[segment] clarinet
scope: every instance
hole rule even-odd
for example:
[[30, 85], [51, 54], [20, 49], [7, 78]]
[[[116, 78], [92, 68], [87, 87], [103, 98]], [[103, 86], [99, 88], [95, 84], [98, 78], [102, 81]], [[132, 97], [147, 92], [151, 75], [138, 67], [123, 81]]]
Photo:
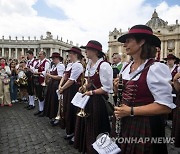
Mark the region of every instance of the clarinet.
[[[116, 106], [120, 107], [122, 104], [122, 99], [123, 85], [122, 75], [120, 75], [119, 80], [118, 89], [117, 98], [117, 102]], [[117, 135], [117, 137], [119, 137], [121, 129], [121, 119], [120, 118], [116, 118], [115, 128], [115, 132]]]

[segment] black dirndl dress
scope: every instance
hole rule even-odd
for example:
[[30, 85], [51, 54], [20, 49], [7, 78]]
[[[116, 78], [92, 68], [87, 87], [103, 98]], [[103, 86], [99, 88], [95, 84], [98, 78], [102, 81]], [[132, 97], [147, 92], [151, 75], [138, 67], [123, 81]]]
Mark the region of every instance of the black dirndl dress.
[[180, 91], [177, 96], [176, 104], [176, 108], [173, 110], [173, 122], [172, 133], [172, 137], [175, 137], [175, 147], [180, 147]]
[[[93, 154], [98, 153], [93, 149], [92, 145], [96, 140], [96, 138], [99, 134], [104, 133], [110, 133], [110, 124], [108, 114], [105, 103], [101, 95], [95, 95], [91, 96], [85, 108], [85, 113], [89, 114], [88, 115], [86, 118], [77, 117], [76, 121], [75, 134], [75, 140], [74, 147], [80, 151], [81, 152], [89, 154]], [[92, 76], [88, 82], [89, 84], [89, 90], [93, 90], [91, 83], [91, 82], [98, 88], [102, 87], [100, 80], [99, 74], [100, 66], [104, 61], [102, 61], [97, 68], [96, 73]], [[106, 97], [108, 96], [103, 96]]]
[[[150, 141], [145, 141], [145, 138], [149, 138], [150, 140], [155, 139], [159, 137], [165, 137], [165, 128], [164, 115], [157, 115], [155, 116], [136, 116], [130, 117], [132, 116], [125, 117], [121, 119], [121, 128], [120, 137], [125, 140], [126, 139], [131, 139], [130, 143], [126, 141], [127, 142], [121, 142], [119, 145], [121, 149], [121, 154], [167, 154], [167, 148], [166, 144], [162, 143], [161, 144]], [[143, 71], [137, 81], [129, 81], [127, 84], [127, 80], [123, 80], [123, 83], [125, 86], [123, 93], [123, 101], [122, 101], [125, 105], [130, 106], [136, 107], [139, 106], [147, 105], [154, 102], [154, 98], [151, 93], [148, 87], [146, 79], [149, 68]], [[150, 60], [146, 63], [145, 67], [153, 63], [153, 62], [154, 61]]]

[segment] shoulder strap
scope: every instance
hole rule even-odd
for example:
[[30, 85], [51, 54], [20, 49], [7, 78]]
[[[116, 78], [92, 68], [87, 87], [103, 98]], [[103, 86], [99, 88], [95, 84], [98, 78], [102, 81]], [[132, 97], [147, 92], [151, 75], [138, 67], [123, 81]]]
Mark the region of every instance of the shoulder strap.
[[104, 60], [100, 62], [97, 68], [97, 72], [99, 72], [101, 64], [106, 61], [104, 61]]
[[178, 66], [179, 67], [177, 64], [174, 70], [178, 70]]
[[154, 59], [150, 59], [147, 63], [147, 65], [145, 65], [145, 66], [142, 70], [137, 73], [128, 81], [127, 81], [126, 85], [136, 77], [145, 70], [149, 68], [150, 66], [154, 64], [155, 60]]
[[127, 67], [130, 63], [129, 61], [129, 63], [125, 65], [122, 71], [123, 72]]

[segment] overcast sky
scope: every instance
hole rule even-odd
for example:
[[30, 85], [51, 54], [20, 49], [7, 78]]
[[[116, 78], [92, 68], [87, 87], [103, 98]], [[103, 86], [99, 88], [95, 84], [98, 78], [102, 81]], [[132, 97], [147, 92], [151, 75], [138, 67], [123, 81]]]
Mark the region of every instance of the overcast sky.
[[11, 35], [13, 40], [17, 35], [20, 40], [24, 35], [26, 39], [29, 35], [33, 39], [36, 35], [38, 39], [42, 35], [46, 36], [46, 31], [51, 31], [54, 38], [63, 37], [63, 41], [71, 40], [74, 44], [85, 45], [89, 40], [94, 39], [100, 41], [103, 45], [104, 50], [106, 51], [108, 47], [108, 37], [109, 31], [112, 31], [115, 27], [124, 31], [127, 31], [128, 27], [130, 27], [136, 24], [145, 24], [151, 17], [155, 8], [159, 16], [159, 17], [166, 21], [170, 24], [175, 24], [176, 19], [178, 19], [180, 24], [180, 0], [112, 0], [0, 0], [0, 39], [3, 35], [6, 39]]

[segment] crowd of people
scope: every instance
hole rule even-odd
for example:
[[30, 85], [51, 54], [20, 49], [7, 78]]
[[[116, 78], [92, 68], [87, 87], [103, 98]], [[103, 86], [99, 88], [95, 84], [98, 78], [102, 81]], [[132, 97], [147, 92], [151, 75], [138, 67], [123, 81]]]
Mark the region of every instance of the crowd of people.
[[[34, 55], [32, 50], [27, 50], [26, 55], [27, 59], [22, 59], [19, 63], [16, 59], [7, 61], [2, 56], [0, 59], [0, 99], [1, 107], [7, 105], [10, 107], [15, 103], [28, 101], [28, 105], [24, 109], [31, 110], [37, 109], [34, 115], [40, 117], [49, 117], [51, 126], [59, 126], [67, 131], [64, 138], [80, 152], [90, 154], [97, 153], [92, 145], [96, 140], [97, 136], [102, 133], [108, 133], [112, 136], [117, 137], [165, 137], [165, 126], [168, 119], [172, 120], [172, 137], [175, 137], [175, 146], [180, 147], [180, 80], [180, 70], [179, 59], [171, 53], [163, 61], [159, 61], [159, 55], [158, 51], [161, 43], [158, 37], [154, 36], [151, 28], [144, 25], [135, 25], [130, 29], [128, 33], [119, 37], [118, 41], [123, 43], [127, 54], [131, 57], [129, 61], [125, 62], [121, 62], [121, 55], [118, 53], [113, 54], [113, 60], [112, 64], [108, 61], [100, 43], [94, 40], [90, 40], [87, 45], [80, 48], [74, 46], [70, 49], [65, 51], [68, 53], [68, 59], [64, 60], [59, 53], [54, 52], [48, 60], [44, 51], [40, 51], [37, 59]], [[166, 144], [155, 144], [149, 142], [145, 144], [129, 143], [116, 143], [120, 147], [122, 154], [148, 154], [167, 153], [167, 149]], [[82, 109], [73, 105], [72, 101], [77, 92], [83, 93], [82, 97], [89, 96], [86, 106]], [[114, 106], [114, 114], [109, 114], [110, 106]], [[86, 58], [83, 56], [81, 48], [85, 49]], [[114, 98], [112, 102], [108, 102], [110, 95]]]

